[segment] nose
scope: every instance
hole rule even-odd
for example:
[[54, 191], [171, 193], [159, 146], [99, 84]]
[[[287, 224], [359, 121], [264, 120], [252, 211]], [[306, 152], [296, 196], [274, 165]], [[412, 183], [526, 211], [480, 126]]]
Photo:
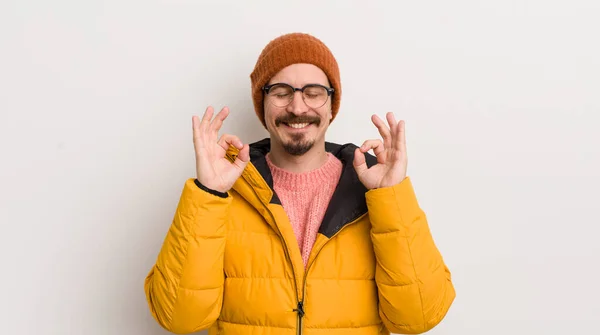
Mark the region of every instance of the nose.
[[287, 106], [286, 110], [291, 113], [298, 115], [308, 112], [309, 108], [306, 104], [303, 99], [302, 92], [298, 91], [294, 92], [294, 97], [291, 103]]

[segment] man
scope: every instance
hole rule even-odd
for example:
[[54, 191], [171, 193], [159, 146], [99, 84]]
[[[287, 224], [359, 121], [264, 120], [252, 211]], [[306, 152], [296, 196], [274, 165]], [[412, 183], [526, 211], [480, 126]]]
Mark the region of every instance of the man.
[[234, 135], [217, 135], [230, 110], [224, 108], [217, 115], [210, 106], [202, 118], [192, 117], [197, 177], [186, 181], [174, 219], [154, 267], [146, 278], [145, 290], [151, 312], [162, 327], [175, 333], [189, 333], [209, 328], [209, 334], [355, 334], [424, 333], [441, 322], [455, 297], [451, 276], [431, 236], [425, 215], [418, 205], [410, 180], [406, 175], [407, 163], [404, 122], [387, 113], [387, 124], [375, 115], [371, 118], [383, 139], [366, 140], [360, 147], [325, 142], [326, 130], [339, 111], [341, 87], [337, 62], [327, 47], [313, 36], [295, 33], [281, 36], [270, 42], [262, 52], [251, 75], [254, 107], [259, 119], [269, 132], [269, 138], [247, 145]]

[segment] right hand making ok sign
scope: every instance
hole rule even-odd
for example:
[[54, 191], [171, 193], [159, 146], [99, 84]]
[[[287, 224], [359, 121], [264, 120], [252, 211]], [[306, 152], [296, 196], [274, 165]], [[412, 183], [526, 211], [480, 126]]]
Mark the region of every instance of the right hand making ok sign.
[[[193, 116], [192, 120], [193, 128], [193, 139], [195, 151], [197, 179], [202, 184], [208, 188], [224, 193], [230, 190], [235, 182], [241, 175], [249, 160], [249, 146], [243, 143], [237, 136], [225, 134], [218, 139], [218, 132], [229, 113], [228, 107], [225, 107], [212, 119], [214, 112], [213, 107], [209, 106], [206, 110], [201, 121], [197, 116]], [[225, 157], [225, 153], [231, 144], [240, 151], [233, 163]]]

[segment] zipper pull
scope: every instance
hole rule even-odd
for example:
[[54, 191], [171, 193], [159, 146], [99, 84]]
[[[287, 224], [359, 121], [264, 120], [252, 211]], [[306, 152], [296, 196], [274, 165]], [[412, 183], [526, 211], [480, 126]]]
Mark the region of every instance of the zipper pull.
[[303, 303], [302, 301], [298, 301], [297, 309], [292, 310], [298, 313], [299, 317], [303, 317], [305, 315], [304, 306], [303, 308]]

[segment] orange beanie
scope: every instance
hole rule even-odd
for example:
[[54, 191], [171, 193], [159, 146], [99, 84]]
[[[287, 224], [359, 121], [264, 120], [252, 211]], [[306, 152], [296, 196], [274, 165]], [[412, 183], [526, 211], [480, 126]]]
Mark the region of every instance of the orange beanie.
[[334, 119], [339, 109], [341, 98], [341, 86], [339, 70], [337, 62], [333, 55], [327, 46], [318, 39], [310, 35], [302, 33], [289, 33], [281, 36], [273, 40], [264, 48], [259, 57], [253, 71], [250, 76], [252, 89], [252, 95], [255, 111], [262, 124], [266, 127], [264, 115], [263, 102], [263, 93], [262, 89], [274, 75], [287, 66], [298, 63], [307, 63], [312, 64], [320, 68], [326, 74], [331, 85], [335, 90], [332, 96], [332, 120]]

